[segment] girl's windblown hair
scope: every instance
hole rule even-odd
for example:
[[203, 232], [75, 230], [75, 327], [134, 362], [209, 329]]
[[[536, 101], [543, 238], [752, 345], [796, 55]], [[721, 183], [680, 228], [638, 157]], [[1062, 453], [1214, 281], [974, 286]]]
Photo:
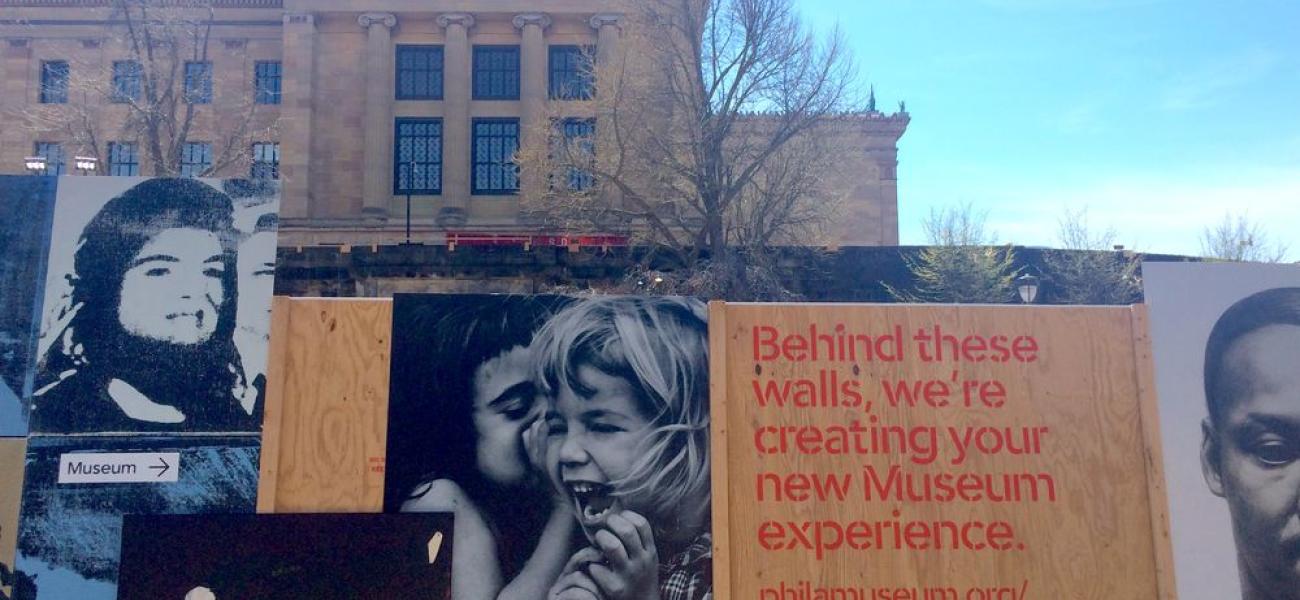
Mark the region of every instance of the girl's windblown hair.
[[677, 522], [693, 522], [708, 514], [710, 497], [709, 416], [707, 313], [703, 302], [686, 298], [621, 296], [599, 298], [576, 303], [555, 316], [537, 335], [538, 391], [553, 399], [562, 385], [585, 397], [593, 393], [577, 375], [582, 365], [628, 380], [638, 391], [636, 402], [653, 427], [634, 467], [625, 478], [612, 483], [617, 495], [645, 494], [656, 499], [657, 514], [647, 516], [656, 529], [671, 530]]

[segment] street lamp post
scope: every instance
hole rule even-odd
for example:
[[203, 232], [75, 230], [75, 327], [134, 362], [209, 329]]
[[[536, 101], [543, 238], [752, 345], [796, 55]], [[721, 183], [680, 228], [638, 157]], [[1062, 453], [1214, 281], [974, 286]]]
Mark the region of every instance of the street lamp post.
[[415, 163], [413, 159], [407, 163], [406, 199], [405, 242], [406, 246], [411, 244], [411, 222], [412, 200], [412, 189], [414, 185], [414, 171]]

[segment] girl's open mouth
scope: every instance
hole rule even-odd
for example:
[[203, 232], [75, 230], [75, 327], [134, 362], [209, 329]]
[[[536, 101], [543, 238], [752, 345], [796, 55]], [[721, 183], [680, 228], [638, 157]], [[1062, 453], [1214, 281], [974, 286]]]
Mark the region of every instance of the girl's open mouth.
[[612, 495], [612, 487], [602, 483], [582, 481], [577, 481], [568, 483], [580, 521], [585, 527], [597, 527], [602, 525], [607, 517], [617, 510], [618, 499]]

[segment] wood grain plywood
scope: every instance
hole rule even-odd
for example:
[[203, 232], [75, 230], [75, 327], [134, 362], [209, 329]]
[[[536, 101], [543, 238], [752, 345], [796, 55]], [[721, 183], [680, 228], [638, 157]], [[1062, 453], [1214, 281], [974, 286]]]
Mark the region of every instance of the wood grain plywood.
[[[1159, 504], [1149, 491], [1149, 466], [1141, 398], [1146, 394], [1131, 312], [1128, 308], [1073, 307], [774, 305], [714, 305], [715, 333], [724, 335], [725, 348], [711, 357], [723, 365], [725, 381], [715, 383], [714, 434], [726, 450], [725, 492], [715, 495], [715, 529], [729, 528], [729, 542], [715, 564], [718, 579], [730, 578], [730, 598], [770, 600], [868, 599], [1147, 599], [1159, 597], [1152, 509]], [[901, 383], [920, 392], [914, 406], [901, 399], [895, 407], [884, 387]], [[939, 358], [932, 339], [938, 326], [944, 355]], [[836, 355], [857, 343], [853, 359]]]
[[[26, 438], [0, 438], [0, 563], [4, 568], [12, 570], [17, 539], [17, 530], [23, 485]], [[12, 589], [7, 585], [0, 585], [0, 593], [12, 598]]]
[[382, 506], [392, 312], [390, 299], [341, 300], [276, 298], [273, 308], [273, 326], [258, 512], [379, 512]]

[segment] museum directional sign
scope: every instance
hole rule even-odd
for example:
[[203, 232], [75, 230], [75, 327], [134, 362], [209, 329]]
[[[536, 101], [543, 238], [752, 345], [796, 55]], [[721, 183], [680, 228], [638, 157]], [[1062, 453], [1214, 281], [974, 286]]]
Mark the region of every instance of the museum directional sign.
[[63, 484], [130, 483], [165, 483], [178, 481], [178, 474], [180, 466], [180, 453], [67, 453], [60, 456], [59, 474], [58, 483]]

